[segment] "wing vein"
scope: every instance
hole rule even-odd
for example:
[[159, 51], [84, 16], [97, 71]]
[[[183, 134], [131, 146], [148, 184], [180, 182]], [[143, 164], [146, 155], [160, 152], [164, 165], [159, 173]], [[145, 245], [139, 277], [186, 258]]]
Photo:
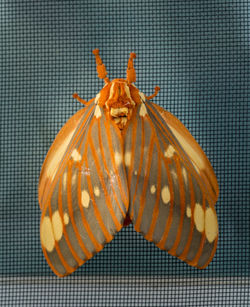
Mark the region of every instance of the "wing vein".
[[190, 173], [188, 173], [188, 177], [190, 193], [190, 199], [191, 215], [190, 230], [189, 234], [188, 239], [184, 248], [184, 249], [179, 257], [181, 260], [185, 260], [187, 255], [189, 251], [192, 240], [194, 228], [194, 217], [193, 219], [194, 214], [195, 198], [194, 192], [193, 185]]
[[70, 160], [68, 164], [67, 183], [67, 200], [68, 210], [72, 226], [77, 239], [78, 243], [85, 255], [89, 258], [91, 257], [91, 254], [86, 247], [79, 234], [79, 232], [75, 223], [74, 214], [72, 204], [72, 193], [71, 189], [72, 173], [72, 166], [73, 162], [71, 161]]
[[121, 224], [118, 220], [113, 209], [112, 203], [111, 202], [110, 197], [107, 192], [107, 188], [106, 187], [101, 169], [100, 163], [97, 157], [93, 143], [91, 139], [90, 139], [89, 143], [92, 153], [96, 166], [98, 176], [102, 186], [104, 192], [105, 200], [106, 200], [105, 203], [109, 212], [110, 216], [111, 216], [114, 223], [117, 231], [121, 229], [122, 225]]
[[146, 171], [146, 175], [144, 179], [143, 187], [141, 195], [141, 199], [140, 204], [138, 215], [134, 226], [136, 231], [139, 231], [142, 217], [145, 205], [146, 191], [148, 183], [150, 172], [151, 165], [152, 159], [152, 155], [154, 147], [154, 139], [152, 135], [151, 134], [150, 144], [149, 146], [147, 164], [145, 165]]
[[179, 159], [177, 156], [175, 159], [176, 168], [177, 172], [177, 176], [179, 184], [180, 204], [181, 211], [180, 214], [180, 218], [176, 239], [172, 247], [168, 253], [175, 254], [179, 243], [180, 243], [183, 226], [185, 210], [185, 193], [183, 180], [181, 172], [181, 168]]
[[44, 194], [42, 199], [41, 202], [41, 206], [43, 206], [43, 200], [46, 199], [50, 199], [51, 195], [53, 192], [58, 179], [62, 174], [65, 168], [70, 156], [73, 146], [77, 143], [79, 139], [82, 135], [81, 133], [82, 129], [86, 126], [87, 121], [89, 121], [90, 115], [93, 110], [94, 106], [90, 106], [90, 109], [86, 116], [84, 120], [73, 137], [62, 159], [55, 176], [54, 177], [53, 181], [52, 181], [50, 189], [48, 189], [47, 193]]
[[201, 182], [201, 184], [200, 188], [201, 188], [203, 193], [205, 193], [207, 198], [208, 198], [212, 201], [213, 199], [208, 190], [201, 177], [199, 179], [197, 173], [195, 170], [193, 165], [185, 153], [181, 148], [179, 144], [172, 135], [170, 137], [170, 133], [166, 130], [166, 128], [163, 124], [159, 118], [157, 121], [158, 116], [152, 108], [151, 108], [148, 103], [147, 106], [153, 115], [156, 119], [156, 124], [158, 128], [165, 137], [177, 148], [179, 153], [183, 159], [183, 162], [185, 166], [189, 171], [194, 176], [197, 181]]
[[152, 217], [151, 224], [149, 228], [148, 232], [145, 236], [146, 239], [150, 241], [152, 241], [155, 228], [159, 213], [159, 206], [161, 190], [160, 188], [161, 186], [161, 164], [160, 155], [158, 151], [158, 164], [157, 183], [157, 189], [156, 200], [154, 206]]
[[117, 198], [116, 192], [115, 192], [113, 180], [111, 179], [110, 170], [108, 168], [106, 160], [104, 153], [104, 150], [101, 135], [100, 125], [100, 121], [98, 121], [98, 136], [100, 149], [101, 155], [106, 172], [108, 175], [110, 184], [113, 194], [114, 198], [119, 209], [125, 219], [126, 213], [121, 207]]
[[[109, 232], [106, 227], [104, 223], [101, 215], [97, 205], [95, 201], [95, 199], [92, 185], [91, 181], [90, 174], [86, 174], [86, 177], [88, 185], [88, 189], [90, 193], [90, 197], [93, 203], [93, 206], [96, 218], [99, 224], [106, 239], [106, 242], [110, 242], [111, 241], [113, 237]], [[85, 162], [86, 163], [86, 167], [88, 170], [88, 163], [87, 158]], [[89, 142], [88, 143], [89, 145]]]
[[132, 174], [133, 173], [134, 161], [136, 145], [136, 141], [137, 127], [137, 120], [134, 120], [133, 123], [132, 131], [131, 148], [131, 164], [129, 169], [128, 182], [128, 186], [130, 189], [131, 184]]
[[[136, 182], [134, 195], [133, 199], [131, 203], [134, 204], [136, 198], [137, 190], [139, 182], [140, 175], [142, 170], [143, 158], [144, 154], [145, 136], [144, 125], [144, 121], [141, 121], [142, 126], [141, 129], [142, 136], [141, 137], [141, 152], [139, 166], [137, 174], [137, 178]], [[131, 207], [130, 218], [133, 219], [134, 213], [134, 206], [132, 205]]]
[[[94, 246], [96, 250], [96, 252], [100, 251], [102, 249], [102, 245], [97, 241], [94, 235], [87, 219], [85, 215], [84, 210], [82, 207], [82, 204], [80, 203], [81, 199], [81, 177], [82, 175], [80, 170], [78, 173], [78, 184], [77, 189], [78, 201], [78, 205], [81, 216], [82, 223], [86, 231], [89, 238]], [[85, 160], [83, 159], [81, 166], [83, 169]], [[93, 255], [89, 254], [88, 258], [92, 258], [90, 257]]]
[[106, 131], [108, 143], [111, 154], [111, 160], [113, 167], [114, 170], [117, 177], [119, 188], [121, 192], [121, 194], [124, 204], [126, 204], [125, 207], [128, 207], [126, 206], [128, 203], [128, 199], [125, 192], [123, 187], [121, 181], [114, 158], [115, 154], [114, 153], [114, 149], [113, 147], [111, 134], [110, 127], [110, 123], [104, 122], [104, 124]]
[[[69, 238], [66, 229], [65, 225], [63, 223], [63, 233], [65, 240], [74, 259], [75, 259], [79, 266], [83, 264], [84, 262], [83, 260], [79, 258], [79, 257], [72, 246]], [[59, 213], [63, 221], [63, 217], [62, 200], [62, 176], [59, 181], [58, 199], [58, 207]]]
[[[74, 268], [71, 267], [64, 258], [61, 252], [60, 248], [56, 239], [55, 240], [55, 249], [61, 262], [61, 263], [66, 271], [68, 274], [68, 272], [71, 273], [74, 271]], [[52, 212], [51, 203], [49, 203], [49, 215], [51, 221], [52, 219]], [[53, 227], [52, 228], [53, 234], [53, 235], [55, 239], [55, 235]]]

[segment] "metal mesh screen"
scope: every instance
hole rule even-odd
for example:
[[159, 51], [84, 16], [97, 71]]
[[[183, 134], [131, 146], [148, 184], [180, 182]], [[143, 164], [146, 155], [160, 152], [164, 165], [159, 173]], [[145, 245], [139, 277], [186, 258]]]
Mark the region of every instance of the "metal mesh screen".
[[[0, 59], [1, 63], [0, 84], [1, 109], [0, 214], [0, 305], [5, 306], [214, 306], [250, 306], [250, 196], [249, 192], [250, 172], [250, 148], [249, 131], [250, 109], [249, 81], [250, 29], [249, 25], [250, 4], [248, 0], [166, 1], [115, 1], [82, 1], [38, 1], [2, 0], [0, 4]], [[87, 100], [95, 96], [104, 83], [97, 78], [94, 57], [90, 51], [98, 47], [111, 79], [125, 76], [128, 56], [131, 51], [136, 52], [137, 87], [148, 96], [158, 84], [162, 89], [154, 101], [173, 113], [183, 122], [205, 151], [217, 174], [220, 188], [220, 197], [216, 207], [219, 222], [220, 236], [216, 256], [207, 269], [201, 271], [191, 267], [160, 250], [134, 231], [132, 226], [123, 229], [104, 250], [69, 277], [62, 279], [55, 277], [48, 267], [41, 250], [39, 233], [40, 213], [37, 197], [37, 187], [40, 169], [44, 158], [56, 134], [69, 117], [82, 106], [73, 101], [71, 94], [77, 92]]]

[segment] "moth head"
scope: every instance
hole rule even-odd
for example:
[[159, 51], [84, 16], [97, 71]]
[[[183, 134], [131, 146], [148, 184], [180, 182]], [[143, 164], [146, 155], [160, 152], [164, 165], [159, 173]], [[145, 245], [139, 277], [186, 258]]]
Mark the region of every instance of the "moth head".
[[[147, 100], [151, 99], [153, 95], [147, 97], [142, 93], [138, 89], [134, 84], [136, 80], [136, 72], [134, 66], [134, 60], [136, 57], [136, 53], [131, 53], [128, 61], [127, 70], [127, 75], [126, 79], [118, 78], [120, 79], [114, 79], [110, 81], [107, 75], [106, 67], [105, 67], [99, 54], [99, 49], [94, 49], [93, 54], [95, 55], [97, 71], [99, 78], [104, 80], [105, 84], [101, 91], [97, 94], [96, 99], [96, 103], [103, 108], [105, 112], [109, 117], [112, 120], [117, 124], [120, 129], [124, 128], [138, 106], [139, 105]], [[157, 86], [157, 92], [160, 90]]]

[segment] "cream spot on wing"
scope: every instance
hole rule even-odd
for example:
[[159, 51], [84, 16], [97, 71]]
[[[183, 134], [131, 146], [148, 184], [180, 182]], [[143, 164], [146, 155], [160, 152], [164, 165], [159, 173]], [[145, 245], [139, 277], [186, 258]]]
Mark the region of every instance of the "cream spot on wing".
[[146, 100], [145, 95], [141, 92], [139, 92], [139, 95], [142, 101], [145, 102]]
[[94, 192], [95, 196], [98, 196], [96, 197], [100, 196], [100, 190], [98, 186], [95, 186], [94, 188]]
[[169, 188], [168, 186], [164, 186], [161, 192], [161, 196], [164, 204], [165, 204], [169, 203], [170, 199], [170, 193]]
[[199, 203], [197, 203], [195, 204], [194, 213], [194, 222], [196, 227], [199, 232], [203, 232], [204, 230], [204, 224], [205, 226], [204, 219], [204, 211], [202, 207]]
[[156, 191], [156, 186], [154, 185], [152, 185], [150, 189], [151, 194], [154, 194]]
[[139, 174], [138, 173], [135, 169], [134, 174], [135, 175]]
[[172, 157], [175, 151], [175, 150], [172, 145], [169, 145], [167, 149], [166, 151], [165, 149], [164, 155], [165, 157], [170, 158]]
[[77, 149], [74, 149], [71, 155], [74, 161], [81, 161], [82, 158], [80, 154]]
[[73, 131], [69, 133], [69, 134], [61, 143], [58, 149], [57, 150], [55, 155], [53, 155], [50, 161], [46, 170], [47, 174], [47, 177], [50, 177], [52, 181], [56, 173], [58, 166], [59, 163], [64, 154], [71, 139], [74, 133], [74, 129]]
[[100, 93], [98, 93], [95, 98], [94, 103], [97, 104], [99, 100], [100, 96]]
[[65, 172], [63, 176], [63, 181], [62, 179], [63, 187], [66, 187], [67, 181], [67, 172]]
[[47, 216], [45, 216], [42, 221], [41, 226], [40, 232], [41, 240], [42, 245], [45, 247], [48, 252], [52, 252], [54, 248], [55, 244], [55, 240], [54, 238], [52, 224], [50, 218]]
[[130, 166], [131, 162], [131, 152], [126, 152], [125, 155], [125, 164], [128, 168]]
[[95, 108], [94, 116], [97, 118], [100, 118], [101, 116], [101, 110], [98, 104]]
[[186, 209], [186, 214], [189, 219], [191, 216], [191, 209], [188, 205]]
[[122, 160], [122, 156], [119, 152], [115, 152], [114, 156], [115, 160], [116, 166], [119, 166], [122, 162], [123, 158]]
[[56, 241], [59, 241], [61, 239], [63, 232], [63, 226], [61, 218], [58, 209], [52, 216], [52, 222], [54, 237]]
[[204, 167], [204, 161], [201, 157], [198, 151], [193, 148], [187, 140], [174, 128], [170, 125], [169, 124], [170, 129], [171, 129], [175, 136], [182, 146], [183, 148], [188, 154], [195, 163], [195, 165], [194, 165], [197, 171], [199, 172], [199, 169], [203, 169]]
[[186, 170], [183, 166], [182, 170], [183, 178], [184, 178], [184, 182], [187, 183], [188, 181], [188, 175]]
[[89, 194], [86, 190], [83, 190], [81, 194], [81, 201], [82, 205], [84, 208], [88, 208], [89, 207], [89, 203], [90, 199]]
[[147, 110], [145, 105], [146, 104], [142, 103], [140, 109], [139, 114], [142, 118], [143, 117], [147, 114]]
[[208, 241], [211, 243], [215, 240], [218, 234], [218, 226], [216, 214], [214, 212], [211, 208], [207, 208], [205, 214], [205, 233]]
[[65, 225], [67, 225], [69, 222], [69, 217], [68, 213], [64, 213], [63, 220]]

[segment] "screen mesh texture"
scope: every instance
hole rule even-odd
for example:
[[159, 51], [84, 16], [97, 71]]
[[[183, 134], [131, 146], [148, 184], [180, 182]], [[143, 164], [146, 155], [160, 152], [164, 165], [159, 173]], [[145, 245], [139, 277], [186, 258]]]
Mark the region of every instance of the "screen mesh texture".
[[[0, 7], [0, 101], [1, 106], [0, 173], [0, 306], [250, 306], [250, 153], [249, 125], [250, 115], [250, 69], [249, 65], [250, 45], [250, 2], [241, 0], [218, 0], [196, 1], [177, 0], [153, 1], [109, 0], [101, 1], [55, 1], [1, 0]], [[134, 231], [132, 226], [123, 229], [101, 252], [70, 276], [63, 279], [56, 278], [49, 268], [42, 254], [39, 231], [40, 213], [37, 197], [37, 187], [41, 165], [54, 138], [62, 126], [82, 105], [72, 100], [72, 93], [76, 92], [88, 101], [102, 88], [103, 82], [97, 78], [94, 57], [91, 51], [98, 47], [111, 79], [125, 77], [129, 52], [137, 52], [135, 63], [137, 78], [136, 86], [147, 95], [151, 95], [155, 86], [159, 85], [162, 89], [154, 101], [178, 117], [190, 131], [204, 150], [213, 166], [219, 182], [220, 194], [216, 207], [220, 234], [216, 256], [206, 270], [201, 271], [191, 267], [157, 248]]]

